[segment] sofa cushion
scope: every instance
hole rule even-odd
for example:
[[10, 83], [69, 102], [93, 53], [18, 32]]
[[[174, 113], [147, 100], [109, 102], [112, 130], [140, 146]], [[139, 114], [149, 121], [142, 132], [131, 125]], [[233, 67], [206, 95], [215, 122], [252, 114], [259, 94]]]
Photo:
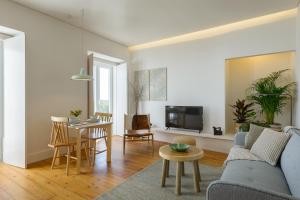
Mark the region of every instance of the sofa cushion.
[[225, 167], [227, 163], [234, 160], [248, 160], [263, 161], [255, 155], [249, 152], [251, 151], [248, 149], [243, 148], [239, 146], [233, 146], [230, 151], [227, 157], [227, 158], [224, 163], [224, 165]]
[[245, 140], [245, 148], [250, 149], [265, 128], [266, 127], [262, 127], [254, 124], [250, 124], [250, 126], [249, 133], [246, 135]]
[[221, 180], [232, 183], [245, 185], [250, 187], [267, 190], [268, 191], [273, 191], [290, 195], [291, 194], [287, 183], [283, 173], [279, 167], [275, 167], [265, 162], [261, 161], [239, 160], [228, 162], [226, 167], [222, 175]]
[[[300, 138], [299, 134], [300, 132], [298, 129], [298, 134], [294, 133], [291, 137], [284, 150], [281, 157], [281, 167], [283, 172], [285, 176], [291, 192], [293, 196], [300, 198], [300, 174], [299, 176], [300, 170]], [[293, 131], [297, 132], [297, 129]]]
[[289, 133], [278, 132], [271, 129], [266, 128], [259, 137], [253, 145], [250, 151], [252, 153], [258, 157], [272, 165], [276, 165], [278, 160], [290, 137]]

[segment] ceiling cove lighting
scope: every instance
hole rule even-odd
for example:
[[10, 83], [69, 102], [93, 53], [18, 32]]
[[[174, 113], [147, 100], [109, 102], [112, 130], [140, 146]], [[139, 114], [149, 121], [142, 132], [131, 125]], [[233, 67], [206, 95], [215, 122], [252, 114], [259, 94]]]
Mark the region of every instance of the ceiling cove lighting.
[[270, 23], [289, 18], [296, 17], [297, 13], [297, 9], [291, 9], [289, 10], [283, 11], [263, 16], [237, 22], [228, 24], [207, 29], [199, 31], [181, 35], [167, 38], [155, 41], [137, 45], [131, 46], [129, 48], [130, 51], [134, 51], [144, 49], [174, 44], [184, 42], [201, 39], [208, 38], [224, 34], [230, 32], [240, 30], [257, 26]]

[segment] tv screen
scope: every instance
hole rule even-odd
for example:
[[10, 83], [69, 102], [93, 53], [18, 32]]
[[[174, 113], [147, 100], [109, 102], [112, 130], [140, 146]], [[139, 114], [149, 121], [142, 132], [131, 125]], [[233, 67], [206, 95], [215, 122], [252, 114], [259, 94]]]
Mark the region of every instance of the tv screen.
[[180, 128], [185, 129], [198, 130], [200, 133], [203, 129], [203, 107], [201, 106], [166, 106], [165, 109], [165, 126], [168, 128]]

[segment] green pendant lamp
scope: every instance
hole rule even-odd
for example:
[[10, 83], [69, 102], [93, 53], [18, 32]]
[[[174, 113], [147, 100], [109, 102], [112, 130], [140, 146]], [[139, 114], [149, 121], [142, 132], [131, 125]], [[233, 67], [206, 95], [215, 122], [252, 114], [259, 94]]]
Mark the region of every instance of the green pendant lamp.
[[[83, 66], [80, 70], [80, 73], [72, 76], [71, 79], [71, 80], [86, 81], [92, 81], [92, 76], [88, 75], [86, 70]], [[84, 56], [83, 37], [83, 31], [81, 30], [81, 37], [82, 49], [82, 53]], [[81, 24], [81, 28], [82, 30], [84, 28], [83, 26], [84, 10], [85, 9], [82, 9]], [[85, 56], [84, 59], [82, 60], [85, 60]]]
[[80, 73], [72, 76], [71, 78], [72, 80], [87, 81], [91, 81], [92, 79], [92, 77], [88, 75], [85, 68], [81, 68], [80, 71]]

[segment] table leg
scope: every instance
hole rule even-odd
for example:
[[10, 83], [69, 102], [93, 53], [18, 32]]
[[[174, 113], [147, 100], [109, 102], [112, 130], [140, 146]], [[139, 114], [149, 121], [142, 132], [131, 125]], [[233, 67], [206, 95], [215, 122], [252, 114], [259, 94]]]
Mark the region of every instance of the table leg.
[[169, 177], [169, 166], [170, 162], [171, 161], [167, 160], [166, 167], [166, 177]]
[[167, 166], [168, 160], [164, 159], [163, 160], [162, 174], [161, 181], [161, 187], [164, 187], [165, 185], [167, 170]]
[[111, 162], [111, 154], [112, 138], [112, 124], [110, 124], [108, 125], [107, 136], [107, 162]]
[[182, 170], [182, 166], [181, 162], [177, 162], [176, 177], [176, 186], [175, 191], [176, 195], [180, 195], [181, 193], [181, 180]]
[[76, 168], [77, 174], [80, 174], [81, 164], [81, 138], [80, 129], [78, 129], [76, 135], [77, 133], [77, 137], [76, 152], [76, 158], [77, 156], [76, 164]]
[[197, 160], [197, 170], [199, 183], [201, 180], [201, 176], [199, 166], [199, 162]]
[[197, 161], [193, 161], [193, 165], [194, 177], [193, 176], [194, 182], [194, 187], [196, 192], [200, 192], [199, 176], [198, 165], [198, 161], [196, 160]]
[[185, 171], [184, 162], [181, 162], [181, 170], [182, 174], [180, 175], [185, 176]]

